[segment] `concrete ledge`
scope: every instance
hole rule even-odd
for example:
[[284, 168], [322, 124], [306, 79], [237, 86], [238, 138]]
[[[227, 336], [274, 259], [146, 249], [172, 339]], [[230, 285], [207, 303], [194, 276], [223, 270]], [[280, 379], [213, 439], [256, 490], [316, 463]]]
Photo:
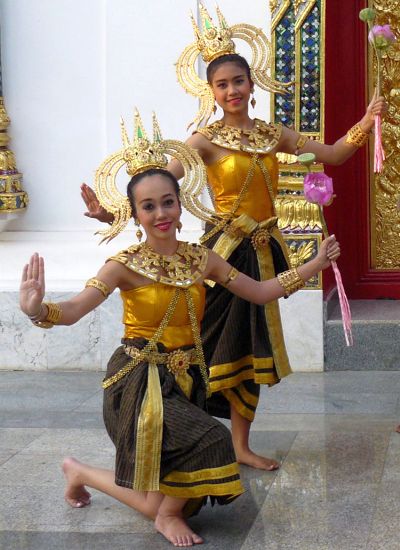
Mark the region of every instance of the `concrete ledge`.
[[344, 370], [363, 370], [367, 371], [378, 370], [400, 370], [400, 356], [398, 350], [398, 343], [400, 339], [400, 321], [376, 321], [372, 320], [362, 321], [353, 321], [353, 330], [354, 347], [346, 347], [341, 320], [330, 321], [326, 324], [325, 337], [325, 370], [329, 371]]

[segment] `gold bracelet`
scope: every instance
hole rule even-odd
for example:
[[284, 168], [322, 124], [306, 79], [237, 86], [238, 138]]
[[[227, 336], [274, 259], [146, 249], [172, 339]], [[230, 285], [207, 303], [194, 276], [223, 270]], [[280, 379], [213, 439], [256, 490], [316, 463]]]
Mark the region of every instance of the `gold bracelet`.
[[95, 288], [101, 292], [103, 294], [104, 298], [108, 297], [110, 293], [110, 290], [107, 284], [98, 279], [94, 277], [86, 281], [85, 288], [91, 287]]
[[[41, 306], [40, 312], [34, 318], [30, 318], [33, 324], [39, 328], [48, 329], [52, 328], [56, 324], [58, 323], [62, 315], [62, 310], [60, 305], [55, 303], [43, 302]], [[40, 317], [43, 311], [43, 305], [47, 306], [47, 315], [43, 320], [39, 320]]]
[[296, 146], [294, 153], [297, 156], [299, 153], [300, 149], [302, 149], [308, 140], [308, 137], [307, 137], [303, 135], [299, 134], [299, 137], [296, 143], [295, 148]]
[[62, 310], [60, 305], [56, 303], [49, 303], [45, 302], [44, 304], [47, 306], [48, 310], [47, 317], [46, 315], [45, 321], [55, 324], [57, 324], [59, 321], [62, 315]]
[[305, 282], [303, 280], [300, 276], [296, 268], [282, 272], [278, 274], [277, 277], [280, 284], [284, 290], [284, 297], [287, 298], [292, 294], [305, 286]]
[[364, 132], [361, 128], [358, 123], [350, 129], [347, 133], [345, 143], [358, 147], [363, 147], [369, 138], [369, 133]]
[[222, 286], [226, 286], [237, 278], [239, 274], [239, 272], [235, 267], [231, 267], [230, 271], [228, 272], [226, 280], [222, 283], [221, 284]]

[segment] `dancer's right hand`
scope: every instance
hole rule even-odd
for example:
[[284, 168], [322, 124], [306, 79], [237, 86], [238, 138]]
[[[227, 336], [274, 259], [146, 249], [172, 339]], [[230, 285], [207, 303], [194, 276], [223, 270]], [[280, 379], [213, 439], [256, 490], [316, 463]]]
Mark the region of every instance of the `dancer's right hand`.
[[84, 183], [82, 183], [81, 188], [81, 196], [88, 210], [84, 214], [85, 216], [96, 219], [102, 222], [112, 223], [113, 219], [113, 215], [106, 210], [101, 206], [93, 189]]
[[340, 245], [336, 240], [335, 235], [332, 235], [327, 238], [323, 240], [321, 244], [317, 255], [315, 260], [320, 261], [321, 269], [325, 269], [330, 266], [331, 262], [335, 261], [339, 258], [340, 254]]
[[29, 263], [24, 266], [20, 288], [20, 308], [25, 314], [32, 317], [38, 315], [40, 311], [42, 302], [45, 294], [44, 261], [45, 260], [36, 253], [31, 256]]

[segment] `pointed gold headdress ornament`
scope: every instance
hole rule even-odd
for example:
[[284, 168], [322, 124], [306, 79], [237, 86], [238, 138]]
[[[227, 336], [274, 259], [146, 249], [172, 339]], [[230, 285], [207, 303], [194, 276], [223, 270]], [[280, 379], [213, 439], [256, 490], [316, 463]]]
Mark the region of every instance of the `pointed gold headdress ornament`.
[[127, 173], [132, 176], [152, 168], [166, 168], [168, 163], [167, 155], [175, 158], [180, 161], [184, 169], [184, 176], [181, 186], [181, 192], [180, 196], [183, 206], [196, 216], [206, 221], [210, 220], [213, 216], [214, 212], [203, 206], [199, 197], [207, 181], [205, 166], [199, 154], [189, 146], [177, 140], [163, 140], [158, 122], [153, 112], [153, 141], [148, 140], [139, 112], [135, 108], [134, 121], [134, 140], [130, 141], [123, 121], [121, 118], [121, 128], [123, 148], [105, 159], [95, 173], [95, 192], [101, 206], [114, 215], [114, 220], [110, 228], [97, 232], [103, 236], [102, 241], [109, 241], [119, 234], [126, 226], [132, 214], [128, 197], [119, 191], [116, 182], [117, 174], [125, 165]]
[[200, 3], [199, 8], [202, 29], [197, 26], [192, 13], [191, 17], [196, 41], [184, 49], [176, 64], [176, 69], [178, 81], [185, 90], [192, 95], [199, 98], [200, 102], [199, 110], [194, 120], [188, 127], [194, 124], [198, 126], [203, 123], [206, 125], [214, 109], [214, 94], [208, 82], [199, 77], [195, 68], [197, 58], [199, 54], [207, 64], [219, 57], [236, 52], [233, 38], [244, 40], [250, 47], [252, 52], [252, 60], [249, 64], [251, 69], [251, 75], [253, 82], [266, 91], [274, 93], [287, 93], [286, 87], [292, 85], [292, 82], [284, 83], [275, 80], [267, 75], [272, 65], [272, 49], [269, 40], [261, 29], [247, 24], [238, 24], [229, 27], [218, 6], [216, 10], [220, 27], [215, 26], [206, 8]]

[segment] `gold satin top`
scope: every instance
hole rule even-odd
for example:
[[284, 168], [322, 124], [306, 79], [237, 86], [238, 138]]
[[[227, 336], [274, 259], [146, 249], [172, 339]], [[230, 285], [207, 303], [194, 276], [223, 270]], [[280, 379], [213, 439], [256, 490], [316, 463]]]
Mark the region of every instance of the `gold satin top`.
[[[207, 167], [208, 180], [214, 194], [215, 208], [218, 213], [227, 214], [231, 212], [233, 204], [245, 181], [251, 162], [251, 155], [240, 151], [236, 151], [223, 157]], [[245, 213], [258, 222], [262, 221], [274, 215], [273, 207], [263, 174], [257, 165], [254, 176], [234, 216]], [[277, 193], [278, 183], [278, 162], [275, 155], [267, 154], [259, 157], [270, 173], [273, 193], [275, 198]]]
[[[176, 288], [159, 282], [120, 292], [124, 307], [123, 320], [125, 327], [125, 338], [141, 337], [149, 339], [153, 336], [160, 324], [175, 292]], [[182, 291], [173, 315], [159, 341], [165, 345], [168, 351], [176, 348], [194, 343], [186, 299]], [[189, 288], [194, 304], [197, 318], [200, 324], [204, 314], [205, 298], [205, 286], [193, 283]]]

